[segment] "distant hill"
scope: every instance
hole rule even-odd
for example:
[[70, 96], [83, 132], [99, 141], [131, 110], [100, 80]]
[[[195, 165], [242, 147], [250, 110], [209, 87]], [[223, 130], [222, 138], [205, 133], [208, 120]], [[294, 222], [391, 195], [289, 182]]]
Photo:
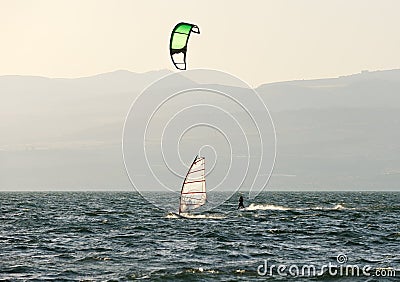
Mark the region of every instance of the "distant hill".
[[295, 110], [311, 108], [317, 109], [334, 108], [400, 108], [400, 70], [389, 70], [387, 71], [363, 72], [358, 74], [329, 79], [305, 80], [284, 82], [260, 85], [256, 90], [263, 95], [263, 97], [273, 111]]
[[[121, 141], [123, 122], [132, 102], [139, 93], [152, 82], [168, 74], [167, 69], [140, 74], [124, 71], [117, 71], [84, 78], [69, 79], [26, 76], [0, 76], [0, 190], [37, 189], [53, 190], [100, 189], [132, 189], [124, 171], [121, 153]], [[400, 79], [400, 70], [388, 70], [361, 73], [337, 78], [281, 82], [261, 85], [256, 89], [270, 110], [277, 130], [278, 154], [276, 167], [268, 189], [289, 190], [400, 190]], [[176, 83], [196, 84], [182, 75]], [[245, 91], [231, 86], [218, 85], [226, 91]]]

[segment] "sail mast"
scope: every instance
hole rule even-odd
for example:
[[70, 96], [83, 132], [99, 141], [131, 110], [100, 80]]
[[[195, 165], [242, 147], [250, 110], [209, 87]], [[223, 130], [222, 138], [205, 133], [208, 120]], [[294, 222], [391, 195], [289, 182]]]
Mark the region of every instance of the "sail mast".
[[193, 161], [187, 172], [187, 173], [182, 184], [181, 190], [179, 207], [179, 215], [181, 212], [182, 198], [182, 194], [186, 180], [188, 176], [191, 169], [196, 161], [198, 157], [198, 156], [197, 154]]

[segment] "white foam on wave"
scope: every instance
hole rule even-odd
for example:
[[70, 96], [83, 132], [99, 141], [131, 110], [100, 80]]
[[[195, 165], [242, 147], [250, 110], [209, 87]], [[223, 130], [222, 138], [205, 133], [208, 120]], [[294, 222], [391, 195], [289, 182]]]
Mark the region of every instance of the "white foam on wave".
[[208, 215], [196, 214], [198, 215], [192, 214], [183, 214], [181, 215], [187, 218], [196, 219], [223, 219], [227, 217], [225, 216], [215, 214], [213, 215]]
[[267, 204], [253, 204], [253, 203], [251, 204], [243, 210], [245, 210], [249, 211], [258, 210], [279, 210], [286, 211], [284, 210], [289, 210], [291, 209], [286, 207], [273, 205]]
[[318, 206], [314, 207], [298, 208], [293, 208], [275, 205], [267, 204], [255, 204], [253, 203], [244, 209], [245, 211], [266, 210], [286, 211], [291, 210], [297, 211], [314, 210], [340, 210], [351, 209], [345, 207], [341, 204], [336, 204], [335, 206], [331, 207], [322, 207]]
[[[244, 211], [255, 211], [260, 210], [283, 211], [290, 211], [288, 210], [296, 211], [319, 210], [323, 210], [328, 211], [353, 209], [355, 208], [347, 208], [341, 204], [337, 204], [333, 206], [328, 207], [314, 206], [315, 207], [296, 208], [286, 207], [277, 205], [267, 204], [256, 204], [252, 203], [247, 207], [241, 210]], [[226, 216], [215, 214], [210, 214], [206, 215], [202, 214], [194, 214], [182, 213], [180, 217], [174, 213], [170, 213], [166, 215], [166, 218], [170, 218], [175, 219], [184, 217], [191, 219], [225, 219]]]
[[179, 216], [175, 214], [171, 213], [168, 213], [166, 216], [166, 218], [173, 218], [171, 219], [175, 218], [179, 218]]
[[200, 268], [195, 268], [186, 270], [186, 272], [193, 273], [204, 273], [202, 272], [209, 273], [213, 273], [211, 274], [219, 273], [219, 271], [218, 270], [210, 269], [205, 269], [202, 267], [198, 267]]
[[343, 206], [344, 205], [339, 204], [335, 205], [336, 206], [332, 209], [338, 210], [342, 210], [346, 208]]
[[183, 218], [181, 217], [192, 219], [223, 219], [227, 217], [225, 216], [214, 214], [207, 215], [201, 214], [195, 214], [181, 213], [181, 216], [179, 216], [173, 213], [170, 213], [166, 215], [166, 218]]
[[331, 207], [318, 207], [320, 206], [308, 208], [302, 209], [297, 209], [300, 210], [338, 210], [353, 209], [351, 208], [347, 208], [345, 207], [341, 204], [336, 204], [335, 206]]

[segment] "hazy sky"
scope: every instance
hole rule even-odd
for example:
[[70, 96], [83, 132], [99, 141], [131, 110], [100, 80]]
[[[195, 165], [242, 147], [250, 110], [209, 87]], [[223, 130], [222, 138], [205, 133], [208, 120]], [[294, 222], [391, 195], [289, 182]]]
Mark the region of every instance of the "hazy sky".
[[0, 0], [0, 75], [14, 74], [37, 75], [53, 77], [81, 77], [121, 69], [139, 72], [161, 69], [173, 69], [168, 52], [169, 35], [174, 25], [183, 20], [200, 26], [201, 35], [192, 35], [188, 55], [188, 68], [212, 68], [226, 71], [238, 76], [254, 86], [264, 82], [330, 77], [354, 73], [367, 69], [372, 70], [400, 68], [400, 38], [399, 34], [400, 20], [400, 0], [325, 0], [307, 0], [287, 1], [283, 0], [259, 1], [161, 1], [71, 0], [62, 1], [50, 0], [37, 1]]

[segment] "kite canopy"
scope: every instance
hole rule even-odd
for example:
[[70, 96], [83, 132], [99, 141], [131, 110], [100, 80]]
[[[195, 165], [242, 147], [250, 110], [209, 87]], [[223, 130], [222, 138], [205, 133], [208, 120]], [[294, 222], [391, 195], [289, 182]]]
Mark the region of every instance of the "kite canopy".
[[177, 69], [182, 70], [186, 70], [186, 58], [187, 46], [188, 42], [191, 32], [195, 33], [200, 34], [199, 28], [195, 25], [187, 23], [181, 23], [177, 24], [174, 28], [171, 34], [170, 43], [170, 54], [172, 61]]

